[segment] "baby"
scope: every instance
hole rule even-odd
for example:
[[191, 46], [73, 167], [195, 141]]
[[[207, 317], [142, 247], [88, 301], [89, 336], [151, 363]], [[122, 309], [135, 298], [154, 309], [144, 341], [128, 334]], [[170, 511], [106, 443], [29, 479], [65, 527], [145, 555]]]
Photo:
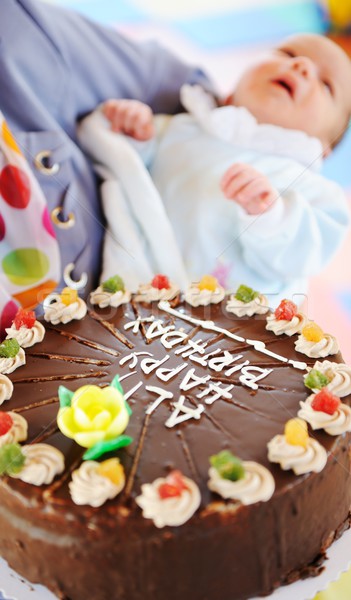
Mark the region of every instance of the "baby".
[[[322, 159], [328, 155], [347, 129], [351, 111], [351, 62], [342, 49], [330, 40], [319, 35], [306, 34], [291, 37], [241, 76], [233, 93], [223, 100], [214, 99], [198, 87], [181, 89], [181, 99], [187, 113], [169, 117], [154, 117], [149, 107], [134, 100], [109, 100], [99, 108], [112, 131], [126, 134], [145, 160], [170, 222], [189, 278], [196, 281], [205, 273], [216, 275], [227, 288], [234, 289], [242, 282], [272, 297], [272, 305], [284, 296], [306, 292], [306, 279], [321, 270], [334, 254], [346, 232], [349, 216], [345, 197], [338, 185], [318, 174]], [[91, 143], [89, 149], [99, 161], [98, 152]], [[118, 260], [113, 270], [118, 272]]]

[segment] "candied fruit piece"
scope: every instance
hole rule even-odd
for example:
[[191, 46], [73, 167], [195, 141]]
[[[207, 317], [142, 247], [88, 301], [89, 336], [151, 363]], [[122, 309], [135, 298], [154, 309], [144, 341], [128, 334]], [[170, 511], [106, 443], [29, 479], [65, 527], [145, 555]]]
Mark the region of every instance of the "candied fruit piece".
[[302, 334], [305, 338], [308, 341], [315, 342], [317, 343], [323, 339], [324, 335], [324, 333], [322, 329], [317, 324], [313, 322], [309, 322], [304, 326], [302, 330]]
[[210, 456], [210, 462], [213, 467], [217, 470], [219, 474], [223, 479], [227, 479], [232, 481], [236, 481], [245, 477], [245, 470], [242, 461], [227, 450], [223, 450], [216, 455]]
[[6, 474], [10, 475], [17, 474], [21, 470], [23, 466], [25, 461], [25, 457], [22, 452], [21, 446], [17, 442], [12, 444], [7, 444], [0, 448], [0, 475]]
[[67, 306], [77, 301], [78, 297], [78, 293], [75, 289], [68, 287], [64, 287], [66, 288], [63, 288], [60, 296], [61, 298], [62, 303], [66, 305]]
[[208, 290], [213, 292], [217, 289], [218, 285], [218, 281], [217, 280], [214, 276], [210, 275], [204, 275], [201, 279], [198, 284], [198, 287], [200, 291], [204, 290]]
[[325, 388], [316, 394], [311, 403], [311, 407], [316, 411], [320, 411], [330, 415], [334, 414], [340, 406], [341, 402], [339, 398], [333, 394], [327, 389]]
[[293, 445], [297, 445], [302, 446], [306, 448], [309, 437], [307, 423], [303, 420], [299, 418], [291, 418], [285, 425], [285, 438], [287, 443]]
[[274, 313], [276, 320], [282, 320], [291, 321], [293, 317], [298, 314], [298, 310], [297, 305], [293, 302], [287, 299], [283, 299], [279, 305], [276, 309]]
[[100, 463], [97, 469], [97, 472], [104, 477], [105, 477], [112, 481], [115, 485], [119, 486], [124, 477], [124, 472], [123, 467], [120, 463], [119, 458], [110, 458]]
[[243, 284], [241, 284], [237, 289], [235, 294], [235, 298], [240, 301], [244, 303], [248, 303], [254, 300], [259, 294], [258, 292], [247, 286]]
[[167, 476], [165, 482], [161, 484], [158, 488], [158, 493], [161, 499], [164, 499], [172, 497], [179, 497], [184, 490], [188, 489], [184, 481], [182, 473], [178, 470], [174, 470]]
[[329, 379], [325, 374], [320, 371], [316, 369], [312, 368], [308, 374], [304, 379], [305, 386], [311, 389], [321, 389], [329, 384]]
[[36, 320], [35, 312], [33, 311], [27, 310], [20, 308], [15, 316], [13, 323], [16, 329], [18, 330], [22, 327], [24, 327], [30, 329], [33, 327]]
[[169, 279], [166, 275], [160, 274], [156, 274], [152, 280], [151, 282], [151, 286], [155, 288], [160, 290], [163, 289], [170, 289], [170, 284]]
[[10, 338], [12, 339], [7, 339], [3, 341], [0, 345], [0, 357], [3, 358], [14, 358], [18, 353], [20, 349], [20, 346], [18, 342], [15, 338]]
[[118, 275], [116, 275], [109, 278], [102, 283], [102, 287], [103, 291], [110, 293], [115, 293], [119, 291], [124, 292], [125, 290], [125, 285], [123, 279]]
[[13, 424], [13, 420], [11, 416], [11, 415], [6, 412], [2, 411], [0, 411], [0, 436], [2, 436], [6, 434], [12, 428]]

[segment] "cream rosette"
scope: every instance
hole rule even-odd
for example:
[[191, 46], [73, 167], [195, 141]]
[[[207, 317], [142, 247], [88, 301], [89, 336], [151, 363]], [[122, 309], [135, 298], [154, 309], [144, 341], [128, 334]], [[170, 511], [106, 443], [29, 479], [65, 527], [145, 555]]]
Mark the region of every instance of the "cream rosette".
[[0, 374], [0, 406], [5, 401], [10, 399], [12, 395], [13, 391], [13, 384], [11, 380], [5, 375], [4, 374]]
[[92, 291], [90, 295], [90, 301], [93, 305], [97, 305], [101, 308], [105, 308], [110, 306], [115, 308], [121, 305], [129, 302], [131, 298], [131, 292], [119, 290], [114, 292], [105, 291], [101, 285], [96, 290]]
[[[324, 374], [329, 380], [329, 382], [325, 387], [331, 391], [332, 393], [340, 398], [347, 396], [351, 393], [351, 367], [343, 363], [337, 363], [326, 360], [322, 361], [316, 361], [313, 368]], [[316, 393], [320, 390], [314, 388], [312, 391]], [[303, 377], [308, 377], [308, 374]]]
[[301, 333], [295, 343], [295, 347], [296, 351], [304, 354], [309, 357], [314, 358], [327, 357], [325, 356], [336, 354], [339, 352], [339, 346], [337, 341], [335, 337], [330, 334], [325, 333], [323, 338], [317, 342], [307, 340]]
[[54, 325], [56, 325], [60, 323], [65, 324], [73, 320], [80, 320], [87, 314], [87, 306], [84, 300], [80, 298], [68, 305], [62, 302], [61, 297], [57, 294], [53, 294], [44, 301], [44, 319]]
[[26, 363], [25, 351], [21, 347], [15, 357], [0, 357], [0, 374], [8, 374], [12, 372], [18, 368]]
[[283, 470], [287, 470], [292, 469], [296, 475], [299, 475], [311, 472], [318, 472], [322, 471], [326, 464], [327, 460], [327, 454], [324, 448], [314, 439], [308, 438], [306, 446], [289, 444], [286, 440], [285, 435], [276, 435], [268, 444], [268, 459], [272, 462], [279, 463]]
[[69, 484], [69, 489], [71, 497], [74, 503], [78, 505], [89, 505], [93, 507], [98, 507], [104, 504], [107, 500], [112, 499], [118, 495], [124, 487], [125, 483], [124, 472], [117, 483], [113, 481], [99, 472], [100, 463], [96, 461], [86, 461], [81, 464], [79, 468], [72, 473], [72, 480]]
[[149, 303], [163, 300], [168, 301], [174, 299], [180, 292], [179, 286], [172, 282], [170, 282], [170, 288], [160, 288], [154, 287], [150, 284], [146, 284], [140, 285], [136, 294], [133, 299], [138, 302], [144, 302]]
[[0, 436], [0, 447], [10, 444], [22, 442], [27, 439], [28, 425], [26, 419], [19, 414], [14, 412], [9, 411], [7, 414], [11, 417], [13, 423], [10, 429], [5, 434]]
[[36, 320], [32, 328], [28, 328], [23, 326], [18, 329], [13, 325], [5, 330], [7, 334], [6, 339], [16, 339], [21, 347], [24, 348], [30, 347], [37, 343], [41, 342], [45, 335], [45, 328], [40, 322]]
[[63, 473], [64, 467], [64, 457], [62, 453], [54, 447], [44, 443], [25, 445], [21, 449], [25, 459], [24, 465], [18, 473], [11, 475], [14, 478], [22, 480], [23, 482], [38, 486], [50, 484], [57, 474]]
[[158, 491], [159, 487], [166, 482], [166, 478], [159, 478], [150, 484], [143, 484], [141, 487], [142, 493], [136, 498], [136, 502], [143, 512], [143, 518], [152, 519], [156, 527], [161, 528], [165, 526], [178, 526], [182, 525], [191, 518], [200, 505], [201, 497], [198, 486], [190, 479], [184, 477], [184, 483], [186, 487], [179, 496], [165, 498], [161, 498]]
[[223, 300], [225, 296], [225, 292], [224, 288], [218, 285], [215, 290], [205, 289], [200, 290], [197, 284], [192, 284], [184, 294], [184, 298], [187, 303], [194, 307], [201, 306], [207, 306], [211, 304], [215, 304], [219, 303]]
[[212, 466], [209, 470], [209, 477], [208, 486], [210, 490], [217, 493], [225, 499], [237, 500], [246, 505], [261, 501], [268, 501], [273, 495], [275, 488], [275, 481], [269, 470], [257, 463], [252, 461], [243, 461], [243, 465], [245, 472], [244, 477], [236, 481], [232, 481], [221, 477], [217, 469]]
[[227, 311], [232, 313], [239, 317], [248, 316], [252, 316], [255, 314], [265, 314], [269, 309], [267, 297], [262, 294], [258, 294], [255, 298], [248, 302], [243, 302], [236, 298], [233, 293], [229, 298], [226, 307]]
[[266, 330], [271, 331], [276, 335], [280, 335], [284, 334], [288, 336], [291, 336], [297, 333], [301, 333], [302, 330], [308, 321], [307, 316], [302, 313], [298, 313], [297, 315], [293, 316], [291, 320], [277, 319], [274, 314], [267, 316]]
[[351, 410], [349, 406], [341, 402], [337, 410], [333, 414], [329, 414], [322, 411], [314, 410], [312, 407], [312, 403], [315, 397], [315, 394], [311, 394], [304, 402], [300, 402], [300, 409], [298, 412], [298, 416], [310, 424], [313, 430], [323, 429], [330, 435], [339, 435], [351, 431]]

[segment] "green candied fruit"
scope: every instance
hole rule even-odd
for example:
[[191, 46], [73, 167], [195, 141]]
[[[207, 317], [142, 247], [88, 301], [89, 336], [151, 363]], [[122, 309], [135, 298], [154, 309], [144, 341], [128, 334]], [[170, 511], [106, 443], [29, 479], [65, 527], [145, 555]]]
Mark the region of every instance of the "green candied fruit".
[[6, 474], [11, 476], [16, 474], [21, 471], [25, 461], [25, 457], [22, 452], [21, 446], [16, 443], [11, 444], [7, 444], [0, 448], [0, 475]]
[[119, 291], [125, 292], [125, 287], [123, 279], [119, 276], [115, 275], [104, 281], [102, 284], [103, 291], [111, 293], [115, 293]]
[[20, 346], [18, 342], [15, 338], [10, 338], [12, 339], [7, 339], [3, 341], [0, 345], [0, 357], [5, 358], [11, 358], [15, 357], [18, 353], [20, 349]]
[[238, 288], [235, 294], [235, 298], [240, 301], [244, 303], [248, 303], [255, 299], [259, 294], [258, 292], [249, 287], [245, 285], [241, 284]]
[[215, 468], [223, 479], [227, 479], [232, 481], [236, 481], [245, 477], [245, 470], [242, 461], [236, 457], [228, 450], [224, 450], [219, 453], [210, 457], [210, 461], [211, 465]]
[[305, 386], [311, 389], [319, 389], [319, 390], [326, 386], [329, 382], [330, 381], [328, 377], [317, 369], [312, 368], [311, 370], [305, 378], [304, 380]]

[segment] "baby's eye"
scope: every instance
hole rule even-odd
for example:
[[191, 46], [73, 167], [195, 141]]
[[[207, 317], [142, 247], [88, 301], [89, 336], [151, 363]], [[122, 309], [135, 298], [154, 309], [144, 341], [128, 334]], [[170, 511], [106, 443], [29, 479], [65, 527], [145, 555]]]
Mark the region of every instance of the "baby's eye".
[[296, 53], [292, 50], [288, 48], [278, 48], [279, 52], [287, 56], [292, 57], [292, 58], [296, 56]]

